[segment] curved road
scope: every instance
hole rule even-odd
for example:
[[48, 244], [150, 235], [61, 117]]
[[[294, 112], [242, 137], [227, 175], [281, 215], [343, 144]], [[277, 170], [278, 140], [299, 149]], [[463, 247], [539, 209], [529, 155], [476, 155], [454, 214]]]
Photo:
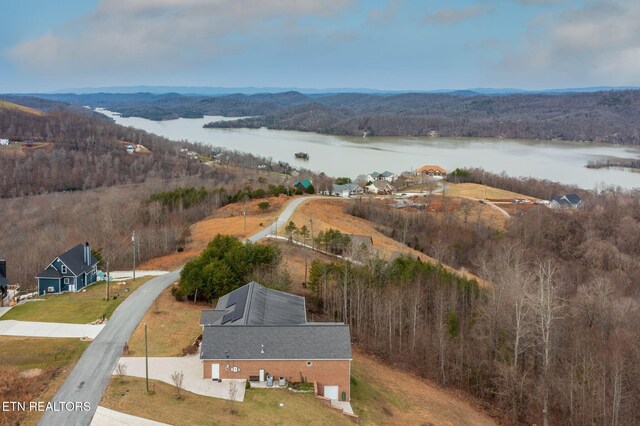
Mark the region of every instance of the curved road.
[[[48, 426], [73, 425], [84, 426], [89, 425], [105, 390], [124, 346], [143, 317], [154, 301], [166, 288], [179, 279], [180, 268], [167, 274], [153, 278], [135, 291], [118, 307], [102, 331], [86, 350], [66, 380], [51, 400], [57, 406], [65, 402], [90, 402], [90, 411], [45, 411], [38, 424]], [[261, 231], [248, 238], [253, 243], [274, 232], [277, 226], [281, 226], [289, 220], [299, 205], [311, 199], [324, 197], [313, 196], [294, 199], [288, 204], [278, 217], [276, 221]]]

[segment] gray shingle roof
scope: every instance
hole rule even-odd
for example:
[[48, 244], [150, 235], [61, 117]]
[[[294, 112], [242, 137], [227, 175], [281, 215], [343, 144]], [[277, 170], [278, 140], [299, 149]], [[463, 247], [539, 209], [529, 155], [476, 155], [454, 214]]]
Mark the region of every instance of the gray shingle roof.
[[582, 201], [580, 196], [574, 193], [570, 194], [554, 196], [552, 200], [557, 202], [558, 204], [566, 206], [573, 205], [577, 205]]
[[98, 263], [97, 259], [92, 255], [91, 256], [90, 264], [88, 266], [84, 261], [84, 244], [78, 244], [76, 246], [59, 256], [60, 260], [67, 265], [67, 267], [71, 270], [77, 275], [83, 272], [87, 272], [91, 271], [93, 267]]
[[220, 324], [220, 321], [227, 310], [222, 311], [216, 310], [204, 310], [201, 312], [200, 325], [205, 326]]
[[[84, 272], [90, 272], [99, 261], [91, 254], [91, 260], [88, 266], [84, 261], [84, 244], [80, 243], [57, 257], [62, 261], [73, 274], [77, 276]], [[39, 277], [50, 277], [44, 274], [50, 273], [47, 268], [36, 276]]]
[[62, 276], [59, 271], [52, 266], [49, 266], [48, 268], [44, 270], [39, 274], [38, 275], [39, 278], [62, 278]]
[[349, 326], [344, 324], [328, 323], [312, 323], [301, 325], [275, 326], [253, 326], [249, 325], [233, 326], [214, 326], [204, 327], [200, 359], [209, 359], [220, 360], [229, 359], [233, 360], [246, 359], [284, 360], [297, 359], [307, 360], [336, 359], [347, 360], [352, 358]]
[[[209, 325], [269, 325], [302, 324], [306, 323], [306, 314], [304, 297], [267, 288], [254, 281], [223, 296], [219, 299], [215, 310], [209, 312], [220, 312], [224, 316], [217, 316], [213, 313], [201, 315], [201, 325], [203, 320]], [[244, 304], [238, 303], [244, 300]]]

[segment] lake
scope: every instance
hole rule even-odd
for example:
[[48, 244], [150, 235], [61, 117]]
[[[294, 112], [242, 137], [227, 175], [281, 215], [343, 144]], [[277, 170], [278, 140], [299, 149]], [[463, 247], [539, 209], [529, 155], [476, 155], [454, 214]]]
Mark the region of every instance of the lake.
[[[180, 119], [164, 121], [154, 121], [136, 117], [124, 118], [115, 113], [104, 110], [98, 110], [115, 120], [118, 124], [135, 127], [174, 140], [184, 140], [251, 153], [335, 176], [347, 176], [352, 178], [375, 171], [382, 172], [386, 170], [394, 172], [410, 171], [426, 164], [440, 165], [450, 171], [458, 167], [481, 167], [486, 170], [498, 173], [504, 172], [511, 176], [529, 176], [547, 179], [590, 189], [602, 184], [621, 186], [628, 189], [640, 187], [640, 173], [621, 169], [589, 169], [585, 167], [588, 161], [610, 158], [640, 158], [640, 147], [628, 147], [603, 144], [550, 141], [528, 141], [501, 139], [426, 137], [345, 137], [303, 132], [260, 129], [204, 129], [203, 125], [212, 121], [231, 120], [235, 118], [208, 116], [201, 119]], [[311, 158], [307, 161], [294, 159], [294, 152], [307, 152]]]

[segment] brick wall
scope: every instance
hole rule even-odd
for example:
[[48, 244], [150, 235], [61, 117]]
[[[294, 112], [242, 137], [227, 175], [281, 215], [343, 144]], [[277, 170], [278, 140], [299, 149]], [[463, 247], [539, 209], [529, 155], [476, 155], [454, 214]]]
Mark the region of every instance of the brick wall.
[[[301, 382], [301, 373], [309, 383], [317, 382], [319, 395], [324, 395], [324, 386], [339, 385], [339, 398], [342, 398], [342, 391], [346, 393], [347, 401], [350, 401], [350, 360], [309, 360], [311, 366], [307, 365], [308, 361], [304, 360], [207, 360], [203, 362], [203, 377], [211, 380], [211, 364], [220, 364], [220, 379], [247, 379], [251, 376], [259, 376], [259, 369], [264, 369], [266, 374], [271, 374], [276, 380], [283, 375], [287, 381]], [[237, 372], [231, 371], [232, 367], [237, 367], [241, 370]], [[230, 369], [226, 368], [228, 362]]]

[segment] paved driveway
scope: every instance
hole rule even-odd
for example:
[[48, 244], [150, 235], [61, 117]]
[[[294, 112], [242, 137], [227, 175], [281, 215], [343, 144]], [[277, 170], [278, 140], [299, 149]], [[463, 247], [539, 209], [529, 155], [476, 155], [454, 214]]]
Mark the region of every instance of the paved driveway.
[[99, 406], [91, 422], [90, 426], [169, 426], [169, 425], [144, 418], [138, 417], [112, 410]]
[[[47, 426], [72, 425], [85, 426], [89, 424], [108, 384], [111, 375], [121, 355], [124, 344], [130, 339], [131, 335], [155, 299], [169, 286], [179, 279], [180, 268], [169, 273], [153, 278], [133, 292], [116, 310], [101, 333], [88, 347], [66, 380], [51, 400], [53, 402], [89, 402], [91, 407], [90, 411], [57, 411], [46, 411], [38, 424]], [[295, 199], [288, 204], [278, 218], [277, 224], [281, 225], [286, 223], [299, 205], [310, 199], [322, 197], [304, 197]], [[255, 242], [273, 231], [275, 223], [248, 239]]]
[[9, 336], [43, 337], [66, 338], [77, 338], [88, 337], [94, 340], [106, 325], [94, 325], [76, 324], [43, 322], [33, 322], [10, 320], [4, 320], [0, 322], [0, 335]]
[[[183, 388], [188, 391], [200, 395], [224, 399], [228, 400], [231, 399], [230, 391], [232, 383], [235, 383], [236, 387], [235, 401], [243, 401], [245, 393], [245, 380], [224, 380], [220, 382], [202, 379], [203, 372], [202, 363], [197, 355], [193, 356], [179, 357], [149, 357], [149, 378], [162, 381], [174, 386], [171, 376], [174, 372], [183, 372]], [[121, 357], [119, 363], [126, 364], [126, 375], [131, 376], [145, 378], [145, 357]]]

